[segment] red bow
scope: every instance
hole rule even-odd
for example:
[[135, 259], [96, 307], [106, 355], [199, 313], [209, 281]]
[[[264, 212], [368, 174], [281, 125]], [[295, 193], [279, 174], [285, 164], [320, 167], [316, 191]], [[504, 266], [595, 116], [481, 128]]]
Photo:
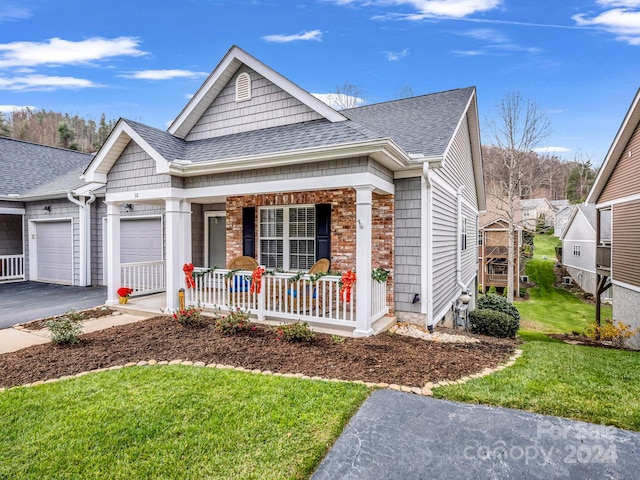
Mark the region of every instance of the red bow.
[[340, 291], [340, 295], [343, 301], [347, 302], [351, 302], [351, 292], [353, 284], [356, 282], [356, 275], [350, 270], [342, 274], [341, 281], [342, 285]]
[[187, 288], [195, 288], [196, 284], [192, 274], [193, 274], [194, 269], [194, 265], [192, 263], [188, 263], [183, 266], [183, 272], [185, 273], [185, 277]]
[[252, 276], [250, 290], [250, 294], [256, 293], [260, 295], [261, 287], [261, 282], [262, 276], [266, 270], [264, 268], [259, 266], [253, 271]]

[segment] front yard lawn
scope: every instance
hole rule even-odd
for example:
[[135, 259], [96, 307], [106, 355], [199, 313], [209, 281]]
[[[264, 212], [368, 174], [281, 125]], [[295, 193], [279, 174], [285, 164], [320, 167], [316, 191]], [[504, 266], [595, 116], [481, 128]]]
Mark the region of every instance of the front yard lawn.
[[603, 423], [621, 428], [640, 431], [640, 354], [636, 352], [611, 349], [571, 345], [556, 341], [540, 334], [524, 334], [523, 354], [512, 367], [485, 377], [468, 382], [462, 385], [434, 389], [434, 397], [471, 403], [478, 403], [519, 409], [580, 420], [598, 424]]
[[0, 478], [243, 478], [308, 478], [351, 417], [371, 391], [363, 385], [305, 380], [206, 368], [182, 367], [147, 367], [127, 368], [29, 388], [16, 388], [0, 393], [0, 452]]

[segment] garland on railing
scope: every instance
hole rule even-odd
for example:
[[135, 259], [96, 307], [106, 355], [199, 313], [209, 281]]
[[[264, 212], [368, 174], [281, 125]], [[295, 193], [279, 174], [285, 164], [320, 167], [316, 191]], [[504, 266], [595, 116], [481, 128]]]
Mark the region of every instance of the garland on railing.
[[382, 283], [384, 283], [387, 281], [390, 274], [390, 271], [385, 269], [381, 267], [378, 267], [374, 269], [373, 268], [371, 276], [372, 280]]
[[184, 264], [183, 269], [184, 274], [185, 272], [185, 277], [187, 288], [195, 288], [196, 286], [194, 278], [193, 279], [194, 265], [191, 263], [187, 263], [189, 264]]
[[262, 276], [265, 272], [265, 268], [258, 266], [253, 272], [251, 278], [250, 295], [255, 293], [260, 294], [262, 281]]
[[192, 272], [192, 276], [195, 278], [196, 277], [202, 277], [207, 274], [213, 271], [214, 270], [221, 268], [217, 266], [213, 266], [215, 267], [207, 268]]
[[343, 301], [347, 303], [351, 301], [351, 292], [353, 284], [356, 282], [356, 274], [349, 270], [343, 274], [340, 281], [341, 288], [340, 291], [340, 297]]

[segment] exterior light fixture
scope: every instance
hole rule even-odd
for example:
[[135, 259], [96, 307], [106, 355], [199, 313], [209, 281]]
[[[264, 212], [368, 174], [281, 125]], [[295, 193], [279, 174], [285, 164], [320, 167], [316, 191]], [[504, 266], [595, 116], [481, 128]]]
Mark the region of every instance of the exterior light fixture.
[[51, 207], [50, 205], [46, 205], [45, 207], [44, 205], [43, 212], [44, 214], [48, 214], [51, 213]]
[[125, 211], [130, 212], [133, 210], [133, 204], [129, 203], [128, 203], [124, 205]]

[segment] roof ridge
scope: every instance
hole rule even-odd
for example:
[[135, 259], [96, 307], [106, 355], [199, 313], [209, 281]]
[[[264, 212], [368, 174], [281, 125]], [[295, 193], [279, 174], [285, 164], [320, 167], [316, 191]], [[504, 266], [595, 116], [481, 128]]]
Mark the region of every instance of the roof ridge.
[[361, 105], [356, 107], [340, 110], [338, 112], [346, 112], [363, 109], [367, 108], [386, 104], [406, 101], [413, 100], [426, 97], [431, 96], [439, 95], [448, 93], [471, 89], [476, 89], [476, 86], [466, 86], [468, 87], [463, 87], [445, 90], [444, 91], [434, 92], [408, 97], [401, 98], [383, 101], [369, 104]]
[[59, 150], [70, 153], [74, 153], [84, 155], [93, 156], [94, 153], [81, 152], [81, 151], [65, 148], [57, 146], [53, 146], [25, 140], [13, 138], [13, 137], [0, 136], [0, 140], [8, 140], [24, 144], [31, 145], [38, 147], [56, 149], [54, 150]]

